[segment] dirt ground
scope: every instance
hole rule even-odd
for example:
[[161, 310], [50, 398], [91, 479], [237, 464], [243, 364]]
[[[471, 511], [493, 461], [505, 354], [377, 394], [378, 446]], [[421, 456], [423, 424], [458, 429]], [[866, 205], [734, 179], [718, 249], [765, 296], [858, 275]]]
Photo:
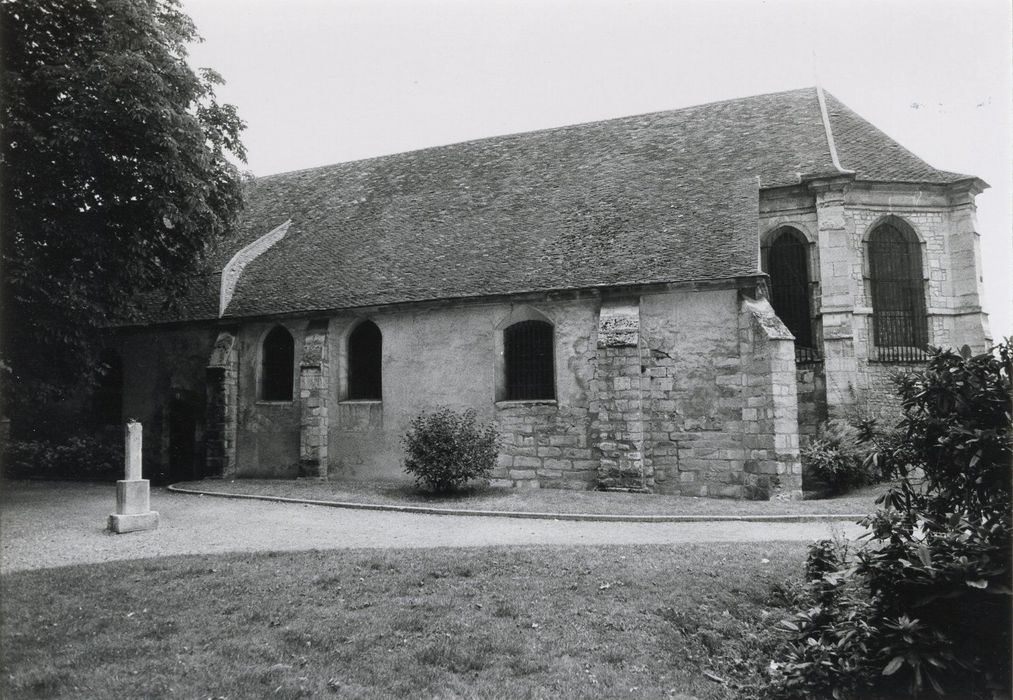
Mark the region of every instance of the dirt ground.
[[675, 523], [585, 522], [435, 515], [354, 510], [309, 505], [238, 500], [171, 493], [159, 487], [151, 490], [152, 509], [160, 513], [160, 527], [153, 531], [115, 535], [105, 530], [108, 516], [115, 508], [115, 485], [60, 482], [2, 482], [0, 490], [0, 572], [169, 555], [250, 551], [405, 547], [409, 548], [523, 545], [674, 544], [696, 542], [761, 541], [808, 541], [836, 534], [854, 538], [863, 532], [857, 524], [834, 522], [783, 523], [732, 522]]

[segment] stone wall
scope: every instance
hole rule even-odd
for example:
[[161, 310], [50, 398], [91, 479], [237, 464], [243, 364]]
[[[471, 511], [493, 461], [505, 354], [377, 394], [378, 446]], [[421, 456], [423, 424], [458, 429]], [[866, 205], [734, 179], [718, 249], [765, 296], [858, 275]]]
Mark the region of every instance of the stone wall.
[[647, 431], [646, 459], [656, 482], [656, 491], [671, 494], [738, 497], [743, 495], [741, 476], [746, 455], [742, 442], [741, 360], [737, 335], [738, 319], [737, 293], [733, 290], [643, 297], [641, 306]]
[[640, 306], [638, 300], [602, 303], [599, 316], [594, 376], [591, 390], [593, 414], [592, 427], [599, 453], [597, 486], [607, 490], [652, 490], [654, 485], [653, 463], [645, 459], [645, 410], [650, 399], [644, 395], [644, 366], [640, 341]]
[[[240, 476], [326, 476], [330, 478], [403, 478], [400, 439], [414, 415], [441, 406], [474, 409], [481, 419], [495, 421], [502, 435], [502, 450], [494, 475], [496, 484], [533, 487], [583, 488], [602, 487], [728, 497], [763, 497], [771, 493], [783, 456], [771, 432], [777, 428], [789, 432], [774, 383], [789, 386], [779, 364], [778, 347], [761, 324], [740, 338], [742, 307], [736, 288], [661, 292], [611, 301], [591, 297], [526, 304], [456, 304], [409, 310], [378, 310], [371, 314], [334, 316], [326, 321], [285, 321], [295, 340], [298, 390], [290, 403], [257, 400], [259, 344], [274, 324], [258, 323], [242, 328], [233, 344], [239, 351], [236, 474]], [[536, 401], [496, 401], [501, 380], [503, 330], [518, 319], [543, 318], [553, 323], [556, 399]], [[381, 401], [345, 401], [347, 336], [363, 316], [376, 323], [383, 336], [383, 393]]]
[[826, 384], [823, 362], [817, 362], [796, 367], [797, 402], [798, 406], [798, 428], [800, 444], [804, 445], [815, 435], [820, 424], [827, 420]]
[[559, 406], [553, 403], [515, 402], [502, 402], [497, 406], [496, 419], [503, 442], [493, 481], [494, 485], [545, 488], [589, 489], [595, 486], [599, 461], [597, 449], [593, 447], [587, 406]]
[[[973, 182], [948, 187], [927, 185], [855, 183], [849, 175], [843, 175], [795, 187], [762, 193], [760, 205], [760, 239], [784, 224], [798, 228], [811, 242], [810, 275], [814, 282], [814, 309], [824, 360], [826, 415], [842, 418], [858, 410], [892, 423], [898, 415], [899, 406], [890, 377], [894, 372], [915, 369], [920, 363], [886, 363], [878, 361], [873, 343], [869, 272], [865, 242], [871, 230], [887, 216], [897, 216], [913, 228], [921, 241], [930, 345], [958, 348], [966, 343], [975, 351], [985, 350], [991, 340], [981, 303], [980, 246], [976, 227]], [[802, 435], [806, 435], [819, 412], [813, 413], [808, 374], [799, 373]]]

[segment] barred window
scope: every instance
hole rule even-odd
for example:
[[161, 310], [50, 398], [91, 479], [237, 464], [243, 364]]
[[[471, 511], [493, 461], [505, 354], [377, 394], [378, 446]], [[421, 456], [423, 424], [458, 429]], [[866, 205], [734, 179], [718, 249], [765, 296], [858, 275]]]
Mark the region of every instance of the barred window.
[[366, 320], [357, 326], [349, 336], [347, 361], [348, 375], [348, 400], [382, 400], [382, 336], [378, 327], [372, 321]]
[[262, 345], [261, 360], [261, 399], [268, 401], [291, 401], [293, 397], [294, 341], [288, 330], [281, 326], [276, 326], [265, 338]]
[[770, 302], [776, 314], [795, 337], [796, 362], [811, 362], [819, 360], [820, 356], [815, 339], [811, 309], [811, 285], [809, 271], [809, 258], [807, 244], [802, 234], [793, 228], [786, 227], [779, 230], [765, 250], [766, 271], [770, 277]]
[[915, 361], [923, 359], [928, 340], [928, 329], [920, 246], [916, 235], [900, 222], [890, 221], [878, 226], [870, 235], [867, 247], [869, 263], [873, 317], [873, 337], [878, 359], [892, 361]]
[[506, 400], [542, 400], [555, 399], [553, 344], [553, 326], [547, 322], [535, 320], [517, 322], [504, 330], [505, 378]]

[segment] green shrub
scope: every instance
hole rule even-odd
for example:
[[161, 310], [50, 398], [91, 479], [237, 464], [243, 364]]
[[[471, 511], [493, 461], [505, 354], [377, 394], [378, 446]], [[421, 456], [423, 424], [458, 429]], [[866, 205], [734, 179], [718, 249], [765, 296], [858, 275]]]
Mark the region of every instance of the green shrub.
[[5, 475], [12, 478], [60, 478], [114, 480], [123, 478], [124, 458], [121, 430], [116, 429], [93, 435], [73, 435], [62, 441], [44, 441], [12, 440], [7, 444], [4, 456]]
[[499, 435], [494, 425], [478, 421], [473, 410], [458, 412], [445, 407], [433, 412], [425, 412], [414, 418], [402, 441], [406, 454], [404, 461], [404, 471], [414, 476], [417, 485], [438, 493], [444, 493], [458, 489], [470, 480], [488, 479], [495, 465], [499, 447]]
[[900, 434], [879, 440], [873, 461], [900, 482], [879, 500], [881, 509], [863, 522], [871, 530], [869, 543], [833, 568], [833, 557], [817, 545], [818, 560], [810, 559], [808, 577], [821, 577], [822, 585], [811, 584], [809, 606], [784, 623], [791, 636], [779, 660], [771, 663], [769, 682], [759, 694], [771, 698], [831, 697], [838, 698], [938, 696], [958, 689], [965, 698], [1009, 697], [1011, 666], [1011, 582], [1010, 437], [1013, 354], [1007, 341], [992, 353], [974, 357], [936, 350], [924, 371], [898, 380], [904, 411]]
[[[822, 424], [813, 440], [800, 450], [800, 458], [806, 474], [826, 484], [831, 494], [836, 495], [875, 481], [874, 475], [867, 462], [870, 447], [860, 439], [863, 435], [859, 429], [840, 419], [834, 419]], [[867, 426], [863, 426], [863, 430], [870, 430]]]

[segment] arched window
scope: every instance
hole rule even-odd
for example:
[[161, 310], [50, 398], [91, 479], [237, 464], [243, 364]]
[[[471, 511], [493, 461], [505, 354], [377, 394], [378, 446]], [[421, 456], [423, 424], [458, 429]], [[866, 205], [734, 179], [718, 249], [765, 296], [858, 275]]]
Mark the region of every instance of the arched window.
[[261, 356], [261, 399], [267, 401], [291, 401], [293, 397], [294, 349], [294, 340], [288, 330], [281, 326], [277, 326], [268, 333], [263, 342]]
[[514, 324], [506, 328], [504, 332], [505, 378], [506, 400], [542, 400], [555, 399], [553, 343], [553, 326], [548, 322], [536, 320], [526, 320]]
[[893, 361], [911, 361], [923, 359], [928, 340], [928, 331], [920, 246], [915, 233], [900, 221], [890, 220], [874, 228], [867, 242], [873, 314], [873, 337], [877, 352], [877, 359]]
[[353, 330], [348, 339], [347, 367], [348, 371], [348, 400], [382, 400], [382, 336], [379, 328], [372, 321], [366, 320], [360, 324]]
[[811, 312], [811, 288], [809, 272], [808, 246], [802, 234], [793, 228], [785, 227], [776, 232], [766, 250], [766, 271], [770, 277], [770, 300], [774, 311], [795, 337], [796, 362], [811, 362], [819, 359], [820, 355], [816, 345]]

